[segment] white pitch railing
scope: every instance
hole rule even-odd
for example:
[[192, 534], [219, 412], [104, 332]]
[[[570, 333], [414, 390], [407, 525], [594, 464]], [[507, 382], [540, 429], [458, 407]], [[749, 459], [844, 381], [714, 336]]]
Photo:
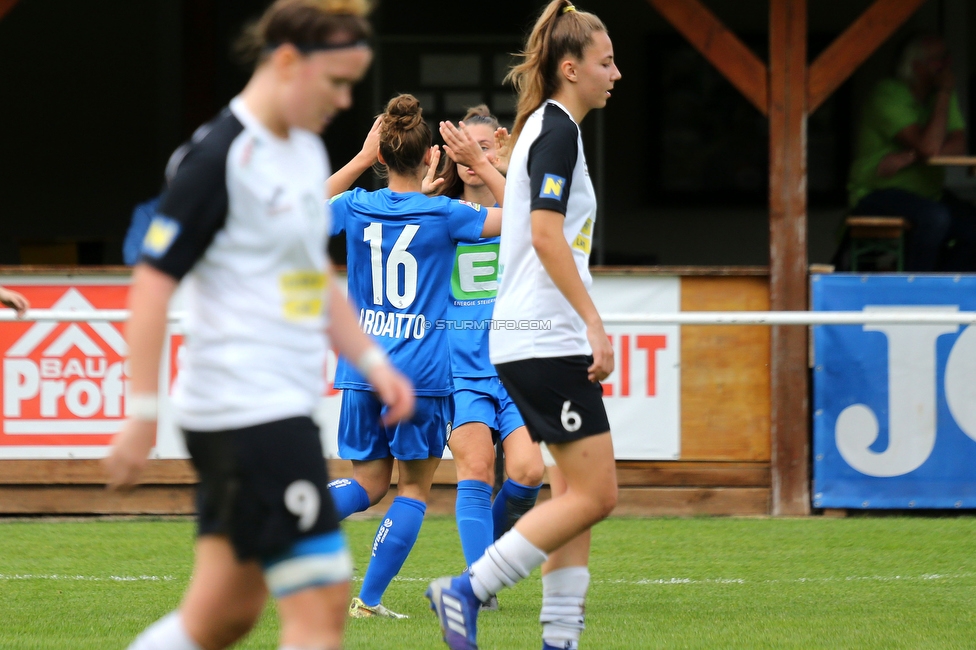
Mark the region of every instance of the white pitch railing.
[[[129, 310], [121, 309], [91, 310], [93, 311], [69, 310], [30, 309], [23, 318], [19, 318], [13, 310], [5, 309], [0, 312], [0, 322], [11, 321], [46, 322], [124, 322], [128, 320], [130, 314]], [[168, 315], [171, 322], [179, 322], [185, 315], [181, 312], [173, 312]]]
[[870, 311], [789, 311], [767, 312], [756, 311], [736, 312], [691, 312], [636, 314], [618, 314], [610, 313], [602, 315], [604, 322], [616, 324], [707, 325], [847, 325], [870, 324], [904, 324], [908, 325], [931, 324], [976, 324], [976, 312], [931, 309], [926, 311], [898, 310]]
[[[809, 311], [746, 311], [724, 312], [713, 311], [639, 314], [609, 313], [602, 315], [605, 323], [619, 325], [764, 325], [770, 326], [789, 325], [829, 325], [896, 324], [916, 325], [927, 324], [954, 324], [961, 325], [976, 324], [976, 312], [941, 310], [935, 309], [926, 310], [832, 311], [813, 312]], [[129, 316], [129, 310], [104, 310], [80, 311], [32, 309], [20, 320], [11, 309], [0, 310], [0, 321], [59, 322], [125, 322]], [[184, 312], [171, 312], [169, 316], [169, 322], [179, 322], [184, 318]]]

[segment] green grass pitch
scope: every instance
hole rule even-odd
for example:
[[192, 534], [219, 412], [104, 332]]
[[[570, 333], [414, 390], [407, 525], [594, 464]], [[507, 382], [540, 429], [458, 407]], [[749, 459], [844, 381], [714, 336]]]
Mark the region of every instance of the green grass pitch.
[[[976, 518], [878, 518], [747, 519], [721, 518], [609, 520], [595, 529], [584, 648], [976, 648]], [[140, 630], [178, 604], [191, 568], [193, 524], [186, 521], [15, 522], [0, 523], [0, 649], [123, 649]], [[427, 579], [461, 570], [463, 563], [453, 519], [434, 517], [425, 523], [415, 550], [386, 594], [385, 604], [412, 617], [408, 620], [350, 620], [346, 635], [346, 649], [441, 648], [438, 626], [423, 597]], [[541, 587], [538, 574], [500, 595], [501, 610], [480, 616], [480, 646], [485, 649], [541, 648], [538, 614]], [[357, 563], [357, 577], [364, 570], [377, 520], [349, 521], [345, 526]], [[271, 606], [241, 648], [276, 648], [277, 625]]]

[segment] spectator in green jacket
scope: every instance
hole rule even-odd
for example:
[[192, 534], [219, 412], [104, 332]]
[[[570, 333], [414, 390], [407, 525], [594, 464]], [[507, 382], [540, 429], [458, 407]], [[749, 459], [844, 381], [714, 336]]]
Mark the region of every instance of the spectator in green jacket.
[[976, 207], [944, 190], [945, 167], [928, 164], [931, 157], [942, 155], [963, 155], [966, 151], [965, 123], [959, 106], [950, 56], [943, 40], [935, 34], [921, 34], [911, 39], [900, 54], [896, 78], [880, 81], [873, 90], [864, 108], [856, 139], [855, 152], [848, 183], [849, 199], [853, 214], [871, 216], [903, 216], [910, 222], [906, 250], [906, 271], [976, 271]]

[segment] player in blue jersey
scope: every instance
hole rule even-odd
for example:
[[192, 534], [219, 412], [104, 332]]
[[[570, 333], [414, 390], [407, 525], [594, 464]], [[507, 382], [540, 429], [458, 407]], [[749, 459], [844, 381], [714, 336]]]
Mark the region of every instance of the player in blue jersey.
[[[434, 474], [451, 430], [453, 418], [453, 387], [446, 327], [447, 307], [443, 285], [451, 273], [456, 243], [500, 234], [501, 210], [423, 194], [421, 188], [433, 154], [431, 133], [415, 97], [402, 94], [389, 102], [386, 112], [375, 123], [360, 155], [329, 179], [329, 194], [343, 190], [378, 160], [388, 175], [388, 188], [373, 192], [357, 189], [337, 195], [332, 199], [333, 233], [346, 232], [349, 298], [359, 308], [361, 329], [372, 335], [393, 361], [414, 383], [417, 399], [414, 418], [389, 428], [380, 421], [384, 408], [369, 385], [346, 360], [341, 360], [334, 385], [343, 391], [338, 437], [340, 457], [353, 461], [354, 477], [331, 482], [330, 488], [340, 519], [378, 503], [389, 489], [395, 459], [399, 465], [398, 495], [380, 523], [360, 594], [350, 605], [351, 617], [402, 617], [381, 605], [381, 596], [404, 562], [419, 533]], [[482, 154], [479, 165], [490, 165]]]
[[[499, 237], [458, 242], [452, 271], [448, 312], [449, 336], [455, 392], [455, 427], [449, 443], [456, 464], [457, 478], [456, 520], [465, 561], [469, 565], [482, 556], [488, 546], [505, 532], [535, 504], [541, 485], [544, 467], [539, 445], [532, 441], [517, 408], [500, 381], [488, 355], [488, 336], [497, 287]], [[482, 105], [468, 110], [462, 121], [464, 129], [499, 171], [504, 168], [508, 158], [499, 155], [499, 148], [507, 146], [508, 135], [486, 106]], [[489, 187], [473, 169], [448, 158], [440, 176], [446, 182], [436, 189], [439, 194], [483, 205], [494, 205], [496, 201]], [[493, 502], [491, 498], [494, 479], [494, 435], [501, 436], [507, 477]], [[447, 141], [451, 143], [457, 130], [445, 125], [442, 130]]]

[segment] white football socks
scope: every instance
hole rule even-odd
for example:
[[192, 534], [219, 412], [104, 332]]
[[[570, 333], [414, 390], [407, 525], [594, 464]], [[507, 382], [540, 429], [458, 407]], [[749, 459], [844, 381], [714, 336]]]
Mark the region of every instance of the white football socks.
[[204, 650], [192, 640], [186, 631], [178, 611], [173, 611], [154, 623], [141, 633], [128, 648], [128, 650]]
[[588, 566], [575, 566], [555, 570], [543, 576], [543, 599], [539, 622], [543, 625], [543, 639], [546, 644], [553, 647], [570, 650], [576, 650], [584, 627], [585, 599], [590, 579]]
[[472, 587], [476, 597], [483, 603], [504, 588], [512, 586], [529, 575], [533, 569], [541, 565], [546, 560], [547, 555], [528, 541], [517, 529], [512, 528], [485, 551], [484, 555], [472, 564], [469, 571]]

